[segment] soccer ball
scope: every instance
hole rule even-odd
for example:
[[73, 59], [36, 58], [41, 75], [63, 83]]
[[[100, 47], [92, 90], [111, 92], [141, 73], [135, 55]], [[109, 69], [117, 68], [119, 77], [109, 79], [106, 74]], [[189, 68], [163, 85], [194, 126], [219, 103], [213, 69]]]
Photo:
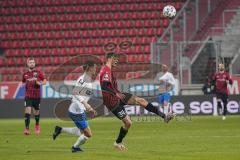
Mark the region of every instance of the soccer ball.
[[171, 5], [168, 5], [163, 8], [163, 13], [164, 17], [170, 18], [174, 18], [176, 15], [176, 11], [175, 7]]

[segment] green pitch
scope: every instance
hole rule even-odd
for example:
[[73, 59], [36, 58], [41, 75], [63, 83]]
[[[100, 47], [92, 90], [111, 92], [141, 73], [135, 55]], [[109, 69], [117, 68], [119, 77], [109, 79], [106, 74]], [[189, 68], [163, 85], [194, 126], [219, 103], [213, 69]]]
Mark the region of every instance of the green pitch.
[[100, 118], [89, 121], [93, 132], [93, 136], [82, 148], [86, 151], [83, 153], [71, 153], [70, 148], [77, 138], [71, 135], [61, 134], [54, 142], [52, 139], [52, 133], [55, 125], [68, 126], [73, 126], [72, 122], [64, 122], [59, 120], [45, 119], [41, 119], [41, 129], [42, 131], [40, 136], [36, 136], [33, 131], [33, 126], [34, 120], [31, 118], [31, 135], [27, 136], [23, 135], [24, 120], [0, 120], [0, 159], [3, 160], [86, 160], [110, 160], [114, 159], [119, 160], [127, 160], [131, 159], [142, 160], [203, 160], [234, 160], [240, 160], [240, 116], [235, 116], [227, 117], [227, 121], [222, 121], [220, 117], [199, 116], [191, 118], [193, 120], [175, 120], [168, 124], [164, 124], [162, 121], [145, 119], [141, 120], [134, 118], [134, 123], [125, 140], [129, 151], [122, 152], [115, 150], [112, 145], [118, 133], [121, 124], [116, 118]]

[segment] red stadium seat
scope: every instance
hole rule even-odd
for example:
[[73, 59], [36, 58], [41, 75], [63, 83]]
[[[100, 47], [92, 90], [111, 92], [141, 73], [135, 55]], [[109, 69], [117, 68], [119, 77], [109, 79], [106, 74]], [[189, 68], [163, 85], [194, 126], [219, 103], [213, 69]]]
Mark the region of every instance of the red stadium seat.
[[9, 82], [7, 81], [12, 81], [11, 76], [9, 75], [3, 75], [2, 77], [2, 81]]
[[3, 62], [5, 61], [4, 58], [0, 57], [0, 66], [4, 66], [5, 63]]

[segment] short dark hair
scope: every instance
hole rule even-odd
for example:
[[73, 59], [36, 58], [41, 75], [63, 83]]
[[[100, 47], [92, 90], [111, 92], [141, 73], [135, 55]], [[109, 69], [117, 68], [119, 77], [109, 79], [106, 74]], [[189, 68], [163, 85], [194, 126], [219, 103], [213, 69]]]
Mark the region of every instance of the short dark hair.
[[106, 58], [108, 59], [109, 58], [118, 57], [118, 55], [117, 54], [113, 52], [110, 52], [106, 54]]
[[29, 57], [28, 59], [27, 57], [27, 62], [28, 62], [35, 59], [33, 57]]
[[95, 65], [97, 64], [93, 61], [91, 60], [87, 60], [89, 61], [86, 61], [84, 65], [82, 66], [84, 71], [87, 71], [89, 68], [94, 66]]

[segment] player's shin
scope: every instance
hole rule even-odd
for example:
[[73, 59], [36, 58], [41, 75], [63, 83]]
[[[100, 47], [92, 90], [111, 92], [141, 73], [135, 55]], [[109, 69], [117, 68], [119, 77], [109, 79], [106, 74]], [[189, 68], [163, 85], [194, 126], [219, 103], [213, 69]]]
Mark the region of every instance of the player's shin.
[[223, 116], [226, 116], [227, 112], [227, 103], [224, 103], [223, 110]]
[[78, 148], [79, 146], [84, 144], [89, 138], [83, 134], [77, 139], [77, 140], [74, 145], [75, 148]]
[[35, 116], [36, 125], [39, 125], [40, 118], [40, 114], [36, 115]]
[[28, 129], [29, 129], [30, 121], [30, 116], [32, 116], [28, 113], [25, 113], [25, 128]]
[[122, 143], [123, 139], [126, 135], [128, 132], [128, 130], [122, 127], [121, 126], [118, 137], [116, 140], [116, 142], [117, 144]]
[[219, 114], [222, 114], [222, 106], [221, 101], [218, 101], [217, 104]]
[[151, 103], [147, 103], [149, 104], [144, 108], [150, 112], [152, 112], [158, 115], [163, 118], [165, 118], [165, 114], [160, 111], [157, 107], [154, 107]]
[[163, 109], [164, 114], [167, 114], [169, 110], [169, 109], [168, 105], [165, 105], [164, 104]]

